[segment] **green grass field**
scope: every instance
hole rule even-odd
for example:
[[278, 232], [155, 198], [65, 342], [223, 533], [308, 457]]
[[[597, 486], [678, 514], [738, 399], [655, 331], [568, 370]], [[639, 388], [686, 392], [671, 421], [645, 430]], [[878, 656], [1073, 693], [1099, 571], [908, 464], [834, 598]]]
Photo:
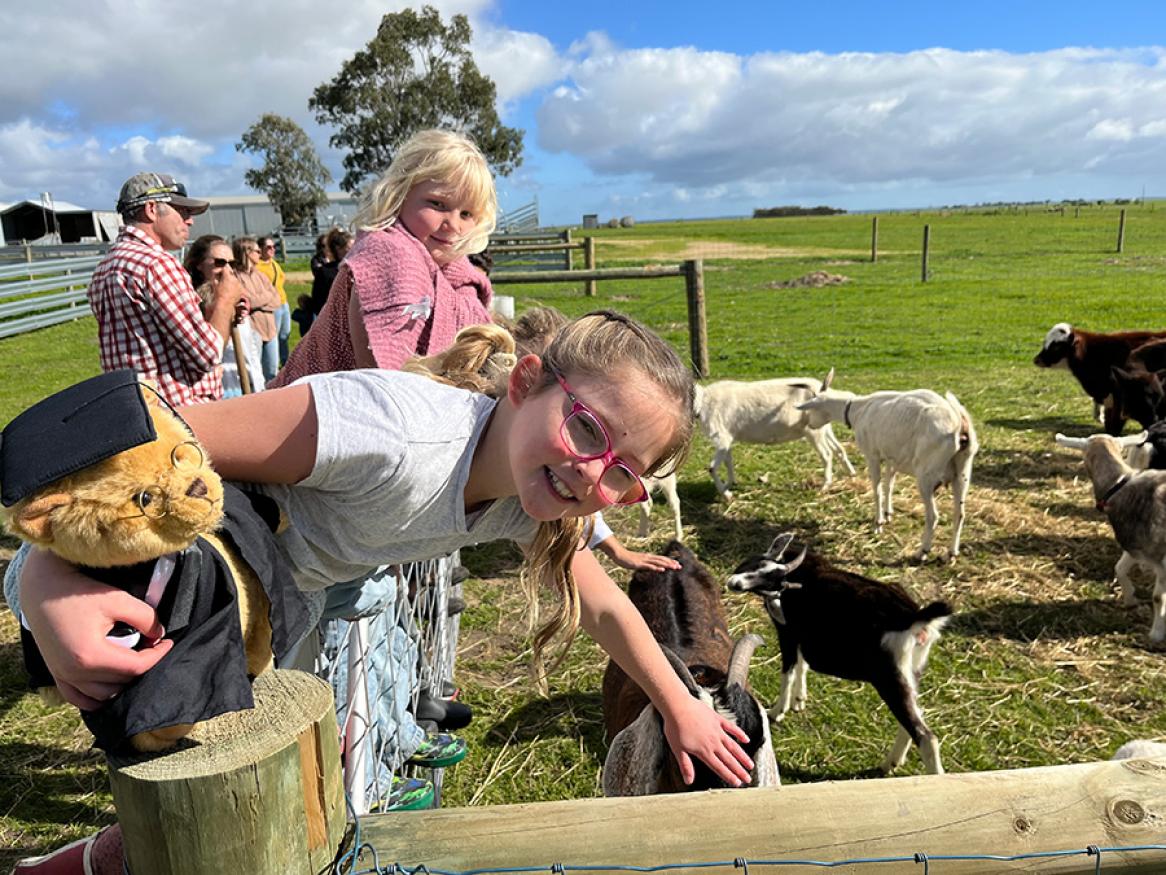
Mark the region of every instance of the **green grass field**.
[[[959, 613], [938, 645], [922, 684], [922, 701], [950, 772], [1012, 768], [1103, 759], [1128, 738], [1166, 738], [1163, 654], [1146, 648], [1150, 606], [1120, 608], [1109, 579], [1119, 552], [1092, 501], [1080, 459], [1053, 447], [1052, 433], [1089, 434], [1091, 404], [1067, 372], [1040, 371], [1030, 363], [1050, 325], [1066, 320], [1092, 330], [1166, 327], [1160, 293], [1166, 262], [1166, 204], [1129, 207], [1124, 253], [1116, 254], [1118, 209], [962, 211], [880, 215], [878, 263], [869, 261], [871, 217], [852, 216], [674, 223], [597, 231], [599, 265], [674, 263], [685, 256], [704, 258], [712, 378], [823, 375], [834, 366], [836, 387], [861, 391], [924, 387], [955, 392], [973, 416], [980, 437], [962, 554], [956, 564], [913, 562], [922, 529], [922, 509], [911, 477], [898, 479], [895, 521], [878, 537], [872, 531], [873, 498], [848, 429], [836, 428], [860, 473], [822, 494], [820, 463], [806, 444], [735, 447], [739, 485], [731, 505], [716, 501], [706, 471], [711, 451], [701, 437], [680, 477], [687, 543], [720, 576], [786, 528], [800, 531], [839, 563], [883, 580], [898, 580], [922, 600], [945, 597]], [[456, 677], [476, 717], [466, 732], [472, 754], [446, 775], [445, 805], [490, 804], [594, 796], [605, 750], [598, 693], [605, 657], [590, 641], [578, 641], [542, 699], [528, 681], [525, 612], [517, 581], [517, 552], [497, 544], [467, 553], [472, 572]], [[112, 817], [103, 771], [71, 712], [47, 711], [23, 691], [11, 615], [0, 618], [0, 845], [22, 855], [77, 836]], [[894, 721], [871, 689], [812, 674], [807, 708], [773, 729], [778, 760], [785, 782], [871, 777], [894, 736]], [[35, 399], [98, 370], [92, 322], [84, 321], [0, 342], [0, 421], [6, 421]], [[498, 287], [517, 297], [518, 309], [546, 303], [573, 314], [608, 306], [638, 315], [687, 354], [687, 320], [681, 280], [603, 282], [593, 300], [571, 285]], [[769, 644], [755, 658], [752, 682], [764, 701], [774, 701], [780, 685], [775, 634], [757, 603], [727, 596], [734, 632], [759, 631]], [[612, 513], [612, 524], [627, 541], [642, 548], [662, 546], [668, 526], [665, 509], [656, 508], [654, 537], [636, 540], [634, 512]], [[782, 288], [775, 285], [821, 270], [847, 277], [839, 286]], [[931, 225], [930, 281], [919, 281], [923, 224]], [[949, 543], [950, 497], [943, 493], [937, 548]], [[921, 769], [913, 753], [904, 771]]]

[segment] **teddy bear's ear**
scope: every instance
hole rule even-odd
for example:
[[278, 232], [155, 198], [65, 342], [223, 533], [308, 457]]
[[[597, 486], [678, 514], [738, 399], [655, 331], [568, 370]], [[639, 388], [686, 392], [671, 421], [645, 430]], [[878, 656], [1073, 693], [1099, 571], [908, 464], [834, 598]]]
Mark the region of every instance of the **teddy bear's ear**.
[[139, 377], [138, 384], [142, 395], [146, 402], [147, 406], [157, 407], [161, 406], [160, 397], [158, 390], [157, 383], [149, 378]]
[[30, 501], [11, 517], [9, 526], [17, 536], [41, 543], [49, 542], [52, 538], [52, 512], [58, 508], [66, 506], [72, 502], [72, 497], [66, 493], [45, 494]]

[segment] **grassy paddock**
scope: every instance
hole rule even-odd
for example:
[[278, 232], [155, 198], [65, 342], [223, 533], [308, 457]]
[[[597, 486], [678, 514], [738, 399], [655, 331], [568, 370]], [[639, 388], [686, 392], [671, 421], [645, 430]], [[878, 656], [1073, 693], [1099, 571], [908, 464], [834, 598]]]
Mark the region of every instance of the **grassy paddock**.
[[[922, 529], [922, 509], [911, 478], [899, 478], [895, 519], [880, 537], [872, 533], [873, 498], [865, 476], [843, 479], [823, 495], [818, 460], [805, 444], [734, 448], [740, 484], [730, 505], [716, 501], [706, 472], [711, 449], [699, 438], [680, 479], [687, 541], [718, 575], [786, 529], [796, 529], [841, 563], [880, 579], [900, 581], [920, 599], [946, 598], [958, 611], [922, 682], [922, 700], [950, 771], [1024, 767], [1104, 758], [1129, 737], [1166, 737], [1166, 689], [1162, 654], [1146, 649], [1149, 607], [1120, 608], [1109, 578], [1118, 553], [1104, 519], [1093, 510], [1080, 459], [1053, 447], [1052, 432], [1089, 433], [1091, 404], [1068, 375], [1037, 370], [1030, 362], [1050, 325], [1063, 319], [1096, 330], [1166, 326], [1159, 307], [1160, 278], [1166, 262], [1166, 210], [1150, 205], [1128, 212], [1125, 254], [1116, 255], [1117, 210], [1082, 207], [1081, 215], [1014, 211], [880, 216], [880, 258], [869, 263], [870, 216], [681, 223], [597, 231], [599, 264], [671, 262], [696, 255], [705, 259], [711, 369], [715, 379], [821, 374], [835, 366], [837, 387], [858, 390], [925, 387], [955, 392], [973, 416], [980, 436], [962, 555], [956, 564], [912, 562]], [[476, 716], [467, 733], [472, 755], [446, 777], [446, 804], [487, 804], [596, 795], [604, 750], [598, 692], [605, 658], [590, 641], [578, 640], [545, 699], [535, 696], [526, 672], [527, 638], [514, 549], [492, 544], [466, 556], [472, 571], [457, 679]], [[74, 836], [111, 817], [103, 773], [71, 714], [47, 711], [23, 692], [11, 616], [0, 618], [0, 845], [24, 854]], [[778, 760], [787, 782], [870, 776], [894, 737], [894, 722], [871, 689], [813, 675], [807, 709], [774, 729]], [[91, 321], [0, 342], [0, 362], [9, 378], [0, 385], [0, 421], [47, 393], [97, 370]], [[542, 302], [574, 314], [607, 305], [639, 316], [683, 350], [688, 350], [682, 281], [602, 282], [594, 300], [568, 285], [502, 287], [523, 308]], [[775, 636], [755, 601], [728, 597], [734, 632], [761, 631], [768, 643], [754, 661], [753, 683], [767, 702], [780, 686]], [[613, 526], [632, 544], [659, 548], [667, 531], [666, 510], [656, 509], [654, 537], [636, 541], [634, 511], [612, 513]], [[820, 288], [772, 286], [820, 269], [847, 276], [847, 283]], [[918, 279], [923, 223], [932, 226], [931, 281]], [[937, 548], [949, 544], [949, 493], [943, 493]], [[837, 428], [858, 469], [864, 469], [846, 429]], [[905, 770], [921, 768], [913, 755]]]

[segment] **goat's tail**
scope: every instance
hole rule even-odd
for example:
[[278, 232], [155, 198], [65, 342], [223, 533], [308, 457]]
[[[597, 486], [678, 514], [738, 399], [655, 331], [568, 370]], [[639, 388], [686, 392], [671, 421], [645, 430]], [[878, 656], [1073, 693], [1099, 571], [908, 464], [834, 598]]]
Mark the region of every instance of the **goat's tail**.
[[920, 609], [917, 614], [916, 618], [916, 622], [929, 623], [936, 620], [943, 620], [945, 624], [954, 612], [949, 603], [941, 600], [932, 602]]
[[946, 391], [945, 398], [959, 418], [960, 424], [958, 439], [960, 451], [968, 450], [973, 455], [979, 450], [978, 439], [970, 416], [967, 411], [952, 392]]

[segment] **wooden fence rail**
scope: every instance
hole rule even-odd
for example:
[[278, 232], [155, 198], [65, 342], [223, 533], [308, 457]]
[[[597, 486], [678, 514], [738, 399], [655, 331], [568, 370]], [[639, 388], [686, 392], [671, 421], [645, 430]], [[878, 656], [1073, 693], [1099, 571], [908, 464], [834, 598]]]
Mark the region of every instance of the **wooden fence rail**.
[[[551, 872], [551, 865], [642, 866], [727, 861], [744, 860], [808, 860], [829, 862], [879, 857], [1012, 855], [1070, 850], [1081, 852], [1070, 856], [1022, 860], [933, 860], [931, 867], [944, 875], [996, 875], [1008, 872], [1073, 873], [1120, 873], [1161, 873], [1166, 871], [1166, 760], [1121, 761], [991, 772], [801, 784], [772, 789], [734, 790], [623, 799], [595, 799], [369, 816], [361, 820], [362, 837], [376, 849], [381, 863], [454, 871], [499, 867], [542, 867]], [[926, 872], [920, 863], [905, 861], [893, 866], [852, 865], [839, 870], [857, 875]], [[1101, 858], [1084, 853], [1090, 844], [1101, 848], [1157, 846], [1143, 851], [1104, 851]]]
[[603, 268], [597, 269], [527, 272], [493, 272], [490, 278], [493, 285], [578, 282], [593, 283], [602, 280], [625, 280], [681, 277], [685, 279], [692, 367], [697, 377], [706, 379], [709, 374], [709, 362], [702, 259], [686, 261], [676, 266]]

